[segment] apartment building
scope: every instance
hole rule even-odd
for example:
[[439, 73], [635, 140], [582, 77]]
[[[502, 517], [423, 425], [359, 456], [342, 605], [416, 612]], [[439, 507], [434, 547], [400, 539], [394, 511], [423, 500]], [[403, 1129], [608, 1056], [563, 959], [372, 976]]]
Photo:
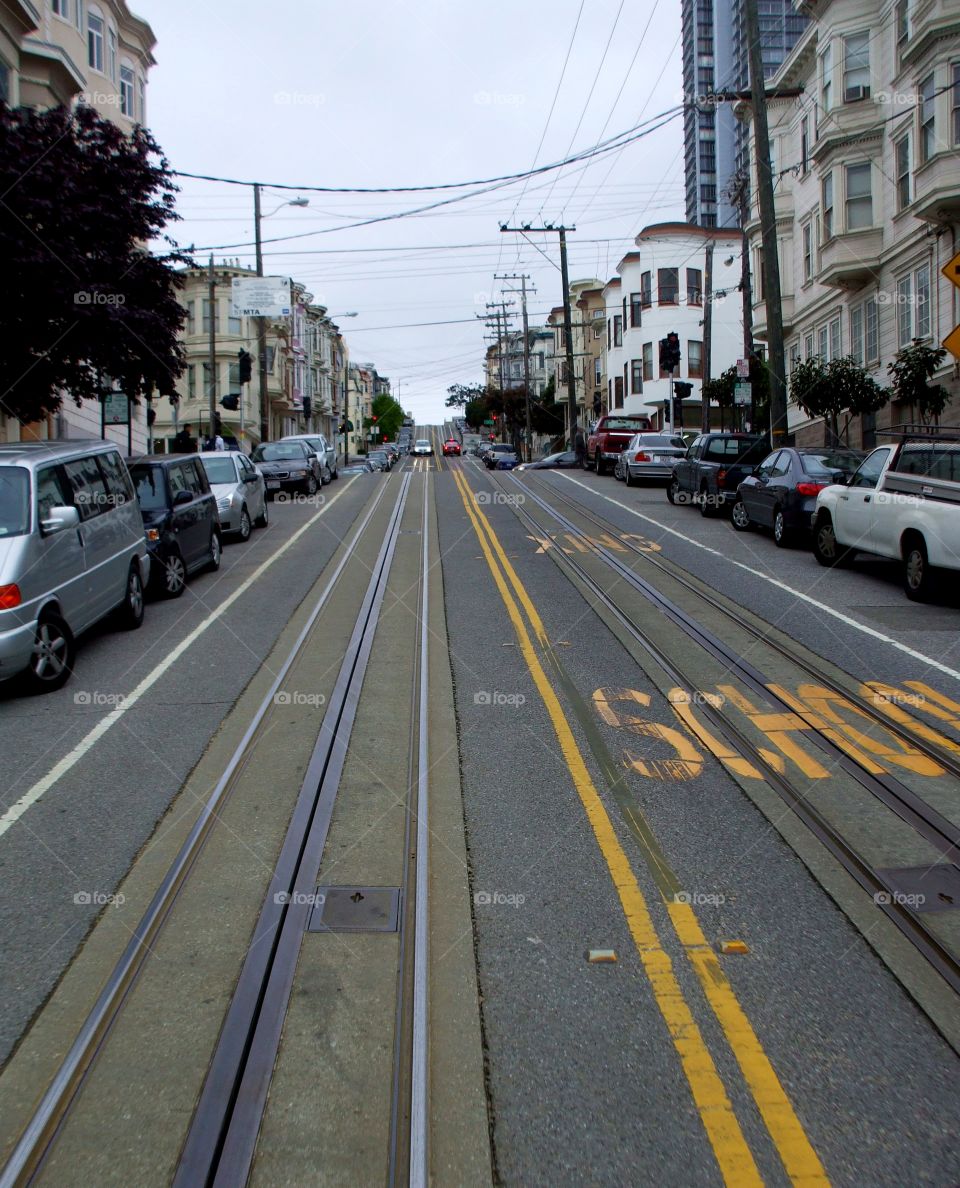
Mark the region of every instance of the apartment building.
[[[917, 339], [936, 347], [960, 320], [957, 292], [940, 271], [960, 246], [960, 16], [952, 0], [886, 0], [874, 9], [857, 0], [815, 0], [805, 6], [811, 24], [773, 79], [775, 86], [804, 88], [799, 99], [770, 101], [769, 112], [787, 371], [801, 358], [852, 356], [883, 386], [888, 386], [887, 367], [899, 349]], [[755, 201], [748, 227], [754, 267], [754, 335], [763, 340], [767, 321], [759, 218]], [[851, 427], [851, 445], [873, 445], [876, 430], [909, 419], [911, 410], [893, 404]], [[949, 355], [933, 382], [944, 384], [954, 396], [942, 419], [951, 424], [960, 413], [957, 364]], [[822, 441], [822, 426], [790, 404], [789, 427], [799, 442]], [[745, 104], [737, 112], [748, 128], [751, 112]]]
[[[603, 399], [602, 379], [605, 374], [604, 365], [605, 352], [602, 332], [597, 334], [598, 325], [604, 321], [603, 282], [595, 278], [574, 281], [570, 283], [569, 300], [571, 312], [572, 345], [577, 421], [584, 423], [595, 418], [598, 406], [597, 393]], [[567, 363], [563, 305], [553, 308], [547, 318], [547, 326], [554, 333], [556, 400], [565, 402], [567, 398]]]
[[[617, 275], [604, 286], [607, 388], [605, 410], [650, 415], [657, 426], [672, 424], [669, 401], [673, 394], [672, 380], [690, 381], [693, 390], [686, 404], [686, 427], [701, 426], [701, 386], [705, 376], [705, 270], [708, 243], [713, 248], [713, 288], [710, 350], [712, 378], [735, 363], [743, 354], [743, 309], [740, 288], [742, 237], [739, 231], [707, 228], [685, 223], [665, 223], [647, 226], [636, 236], [636, 250], [626, 254], [617, 266]], [[679, 334], [681, 353], [680, 366], [674, 374], [660, 369], [659, 342], [672, 332]]]
[[554, 330], [546, 326], [528, 327], [527, 345], [528, 359], [525, 363], [524, 335], [522, 331], [511, 331], [498, 343], [492, 343], [485, 353], [484, 365], [485, 381], [488, 386], [497, 388], [501, 387], [501, 361], [503, 389], [507, 391], [523, 388], [525, 380], [525, 366], [529, 368], [530, 391], [532, 396], [540, 397], [554, 372]]
[[[121, 0], [11, 0], [0, 6], [0, 98], [12, 106], [50, 107], [84, 102], [128, 132], [146, 121], [146, 90], [148, 73], [154, 62], [155, 37], [148, 23], [133, 14]], [[58, 413], [37, 424], [23, 427], [0, 414], [0, 440], [18, 440], [22, 437], [65, 438], [106, 437], [135, 452], [147, 448], [146, 404], [130, 405], [118, 393], [97, 404], [88, 403], [79, 409], [68, 398]]]

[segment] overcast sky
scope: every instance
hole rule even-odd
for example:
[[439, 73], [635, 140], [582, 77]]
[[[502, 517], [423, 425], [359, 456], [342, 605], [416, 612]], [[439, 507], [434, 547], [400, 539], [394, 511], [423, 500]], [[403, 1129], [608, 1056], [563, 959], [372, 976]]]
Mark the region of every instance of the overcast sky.
[[[201, 4], [194, 0], [132, 0], [133, 10], [149, 21], [158, 40], [148, 90], [148, 124], [176, 170], [296, 186], [395, 187], [486, 179], [557, 161], [676, 106], [681, 97], [679, 0], [556, 0], [552, 3], [359, 0], [335, 3], [301, 0]], [[422, 422], [439, 422], [448, 385], [482, 380], [484, 302], [502, 299], [494, 272], [528, 272], [538, 292], [530, 298], [531, 325], [562, 300], [556, 236], [501, 235], [499, 223], [563, 221], [578, 228], [569, 237], [571, 278], [609, 278], [643, 225], [683, 217], [683, 121], [679, 118], [621, 151], [425, 213], [355, 229], [344, 225], [425, 205], [451, 193], [342, 195], [311, 194], [308, 209], [284, 208], [263, 221], [263, 238], [323, 232], [264, 246], [266, 272], [299, 279], [334, 315], [356, 310], [360, 316], [342, 321], [353, 362], [372, 362], [399, 387], [400, 402]], [[214, 246], [217, 259], [236, 257], [252, 267], [253, 255], [253, 239], [252, 190], [220, 183], [183, 180], [175, 236], [205, 259]], [[265, 192], [264, 215], [297, 193]]]

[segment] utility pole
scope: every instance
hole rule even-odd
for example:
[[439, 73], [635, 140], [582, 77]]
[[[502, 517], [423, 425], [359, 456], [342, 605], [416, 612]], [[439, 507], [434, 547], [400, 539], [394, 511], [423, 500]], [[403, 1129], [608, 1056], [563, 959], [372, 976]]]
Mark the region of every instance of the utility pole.
[[534, 233], [557, 233], [559, 237], [564, 315], [564, 331], [566, 342], [566, 359], [568, 406], [568, 431], [570, 448], [573, 448], [577, 416], [576, 399], [576, 382], [574, 372], [574, 356], [572, 334], [572, 324], [566, 244], [566, 231], [576, 231], [576, 226], [567, 227], [562, 225], [558, 227], [548, 224], [541, 228], [533, 228], [528, 225], [512, 228], [502, 223], [500, 229], [502, 233], [517, 232], [527, 235]]
[[529, 278], [528, 274], [509, 274], [494, 278], [504, 280], [521, 279], [522, 322], [523, 326], [523, 352], [526, 426], [527, 462], [532, 461], [532, 431], [530, 389], [530, 374], [529, 335], [526, 282]]
[[767, 316], [768, 367], [770, 386], [770, 441], [773, 448], [784, 444], [787, 436], [787, 411], [783, 330], [779, 265], [773, 184], [770, 156], [765, 87], [759, 28], [758, 0], [744, 0], [745, 34], [748, 46], [749, 72], [753, 118], [759, 213], [761, 225], [764, 268], [763, 277], [763, 294]]
[[701, 401], [702, 408], [701, 429], [704, 434], [710, 432], [710, 411], [709, 402], [704, 393], [704, 387], [709, 381], [711, 376], [712, 327], [713, 279], [713, 266], [714, 244], [712, 239], [706, 244], [704, 276], [705, 291], [703, 295], [704, 305], [704, 336], [702, 352]]
[[212, 252], [209, 259], [208, 274], [208, 300], [210, 309], [209, 326], [208, 353], [210, 378], [208, 388], [209, 434], [211, 440], [215, 435], [215, 420], [217, 397], [216, 336], [216, 280], [214, 268], [214, 258]]
[[[269, 417], [267, 387], [267, 350], [266, 319], [260, 315], [256, 319], [258, 361], [258, 381], [260, 441], [265, 442], [269, 437]], [[261, 232], [261, 189], [259, 183], [254, 184], [255, 252], [256, 273], [258, 277], [264, 276], [263, 267]]]

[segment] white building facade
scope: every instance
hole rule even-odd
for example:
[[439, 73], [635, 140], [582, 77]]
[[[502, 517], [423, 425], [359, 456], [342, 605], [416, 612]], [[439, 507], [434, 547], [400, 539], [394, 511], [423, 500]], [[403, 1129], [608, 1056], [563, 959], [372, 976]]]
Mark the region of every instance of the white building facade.
[[[607, 411], [649, 415], [657, 428], [671, 424], [673, 380], [688, 382], [693, 386], [689, 402], [698, 409], [693, 427], [700, 426], [701, 387], [704, 376], [706, 246], [713, 244], [713, 287], [710, 368], [713, 379], [744, 355], [742, 300], [740, 289], [742, 238], [740, 232], [679, 223], [649, 225], [635, 238], [636, 247], [619, 262], [616, 276], [604, 287], [607, 345], [606, 357]], [[680, 338], [681, 363], [672, 375], [660, 369], [659, 342], [673, 332]]]

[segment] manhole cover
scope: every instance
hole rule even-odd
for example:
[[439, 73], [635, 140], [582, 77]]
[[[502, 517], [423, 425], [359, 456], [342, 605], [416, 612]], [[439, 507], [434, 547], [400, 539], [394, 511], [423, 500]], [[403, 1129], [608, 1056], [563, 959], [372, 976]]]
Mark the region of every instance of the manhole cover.
[[960, 909], [960, 868], [952, 864], [941, 863], [927, 866], [881, 870], [877, 872], [900, 898], [899, 902], [917, 912], [935, 912]]
[[366, 887], [317, 887], [318, 898], [311, 913], [307, 930], [313, 932], [396, 932], [398, 928], [400, 888]]

